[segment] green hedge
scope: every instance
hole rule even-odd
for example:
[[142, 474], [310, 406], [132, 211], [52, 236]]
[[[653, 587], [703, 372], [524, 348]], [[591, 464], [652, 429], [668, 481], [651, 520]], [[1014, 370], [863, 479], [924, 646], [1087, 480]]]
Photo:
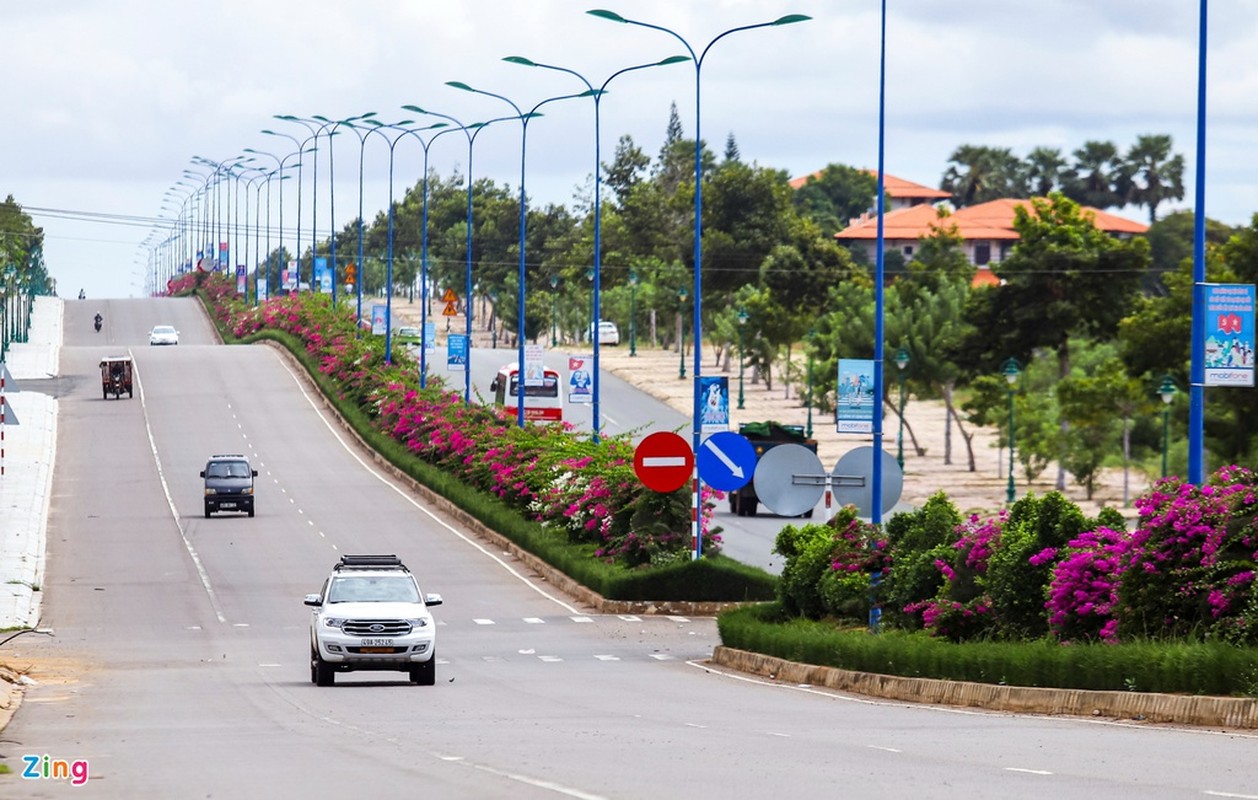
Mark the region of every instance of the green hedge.
[[1227, 644], [1177, 641], [1143, 641], [1121, 644], [1061, 644], [1047, 639], [1030, 642], [970, 642], [958, 645], [922, 632], [889, 631], [873, 635], [863, 629], [841, 629], [827, 622], [786, 617], [777, 602], [732, 609], [717, 616], [721, 642], [731, 647], [803, 663], [882, 674], [1018, 686], [1173, 693], [1258, 696], [1258, 649], [1235, 647]]

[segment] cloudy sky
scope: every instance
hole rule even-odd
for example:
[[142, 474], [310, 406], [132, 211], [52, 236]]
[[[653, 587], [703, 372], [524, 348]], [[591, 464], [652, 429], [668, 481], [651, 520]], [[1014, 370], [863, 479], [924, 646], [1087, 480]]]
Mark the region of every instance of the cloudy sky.
[[[801, 12], [814, 18], [806, 23], [730, 34], [710, 49], [702, 66], [702, 136], [719, 152], [732, 132], [744, 159], [801, 176], [833, 162], [873, 167], [877, 158], [879, 0], [304, 0], [2, 0], [5, 78], [0, 84], [0, 195], [12, 194], [46, 231], [46, 259], [64, 297], [142, 295], [148, 254], [143, 247], [167, 193], [196, 156], [227, 162], [249, 148], [287, 154], [293, 144], [260, 131], [304, 132], [273, 115], [344, 117], [373, 110], [387, 122], [416, 117], [400, 107], [410, 103], [474, 123], [511, 111], [505, 103], [445, 86], [453, 80], [509, 97], [526, 110], [541, 100], [584, 89], [572, 76], [502, 62], [511, 54], [574, 69], [596, 85], [623, 68], [686, 52], [677, 39], [659, 31], [605, 21], [583, 13], [598, 6], [678, 32], [698, 51], [724, 30]], [[1191, 207], [1195, 167], [1199, 3], [1194, 0], [890, 0], [887, 32], [886, 167], [889, 174], [935, 186], [960, 143], [1010, 147], [1020, 156], [1043, 144], [1069, 153], [1088, 140], [1111, 140], [1124, 150], [1141, 134], [1169, 133], [1188, 164], [1186, 199], [1172, 207]], [[1258, 0], [1214, 3], [1209, 24], [1206, 214], [1229, 224], [1247, 224], [1258, 204]], [[695, 131], [694, 67], [683, 64], [633, 72], [613, 80], [601, 105], [603, 160], [608, 161], [618, 138], [627, 133], [651, 155], [659, 151], [671, 104], [676, 101], [687, 137]], [[581, 100], [550, 104], [529, 126], [526, 185], [532, 202], [570, 203], [594, 168], [593, 103]], [[483, 131], [475, 141], [473, 176], [519, 186], [520, 126], [502, 122]], [[319, 229], [327, 230], [327, 187], [335, 192], [338, 228], [356, 212], [358, 141], [337, 136], [335, 183], [321, 169]], [[386, 205], [388, 151], [378, 140], [365, 151], [366, 216]], [[430, 163], [443, 174], [467, 171], [467, 141], [453, 134], [432, 145]], [[420, 148], [398, 145], [395, 179], [399, 192], [422, 172]]]

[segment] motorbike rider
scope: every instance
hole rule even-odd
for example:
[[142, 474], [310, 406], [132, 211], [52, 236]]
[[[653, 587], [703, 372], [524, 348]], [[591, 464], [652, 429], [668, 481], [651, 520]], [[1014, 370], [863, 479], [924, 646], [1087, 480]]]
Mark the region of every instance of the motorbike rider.
[[101, 313], [97, 312], [94, 319], [95, 325], [95, 329], [99, 332], [101, 328], [103, 323], [103, 317]]
[[80, 300], [84, 300], [86, 296], [85, 294], [85, 290], [84, 289], [80, 289], [80, 291], [78, 295], [78, 299]]

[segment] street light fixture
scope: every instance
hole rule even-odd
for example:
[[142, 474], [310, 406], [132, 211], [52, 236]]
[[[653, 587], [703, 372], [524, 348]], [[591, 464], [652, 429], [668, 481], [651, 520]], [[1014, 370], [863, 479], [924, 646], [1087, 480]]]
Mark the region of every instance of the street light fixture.
[[686, 377], [685, 364], [685, 342], [684, 319], [684, 304], [688, 295], [685, 286], [679, 288], [678, 292], [678, 296], [680, 303], [678, 324], [679, 338], [679, 379], [683, 379]]
[[1167, 477], [1168, 469], [1169, 425], [1170, 408], [1177, 392], [1177, 387], [1173, 378], [1169, 374], [1164, 376], [1158, 391], [1164, 405], [1163, 412], [1163, 430], [1161, 474], [1163, 479]]
[[739, 360], [739, 388], [737, 408], [740, 410], [744, 409], [744, 365], [745, 359], [744, 336], [744, 329], [749, 316], [745, 309], [740, 307], [737, 315], [739, 344], [738, 342]]
[[[596, 9], [586, 12], [593, 16], [619, 23], [634, 25], [664, 32], [674, 37], [686, 48], [695, 66], [695, 98], [694, 219], [693, 263], [694, 275], [693, 330], [695, 339], [692, 432], [692, 447], [695, 452], [699, 451], [701, 432], [701, 397], [698, 389], [702, 370], [701, 353], [702, 327], [701, 323], [702, 219], [702, 139], [700, 126], [701, 120], [701, 69], [703, 60], [716, 42], [733, 33], [758, 28], [780, 26], [810, 20], [808, 16], [797, 14], [785, 15], [773, 21], [737, 27], [724, 31], [708, 42], [700, 54], [678, 33], [665, 27], [645, 22], [629, 19], [609, 10]], [[702, 554], [701, 528], [697, 514], [691, 525], [694, 544], [693, 558], [698, 559]], [[699, 482], [695, 481], [694, 504], [697, 508], [701, 502]]]
[[1016, 388], [1021, 376], [1021, 368], [1017, 360], [1009, 357], [1003, 364], [1002, 371], [1009, 387], [1008, 391], [1009, 405], [1009, 471], [1007, 493], [1007, 503], [1012, 504], [1016, 496], [1014, 473], [1015, 425], [1014, 406], [1014, 399]]
[[630, 344], [629, 357], [636, 357], [636, 292], [639, 280], [636, 271], [631, 269], [629, 275], [628, 281], [630, 286], [631, 298], [631, 311], [629, 328]]
[[910, 356], [908, 350], [902, 346], [896, 352], [894, 360], [898, 370], [899, 396], [898, 410], [899, 414], [899, 428], [897, 452], [897, 462], [902, 471], [904, 464], [903, 448], [904, 426], [905, 382], [905, 371], [910, 361]]

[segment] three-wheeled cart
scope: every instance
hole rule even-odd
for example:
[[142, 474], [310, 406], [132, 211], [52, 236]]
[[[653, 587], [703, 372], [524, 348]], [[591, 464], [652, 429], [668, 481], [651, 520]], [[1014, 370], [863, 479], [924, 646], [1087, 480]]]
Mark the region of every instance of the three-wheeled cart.
[[128, 397], [133, 397], [133, 380], [132, 359], [128, 356], [115, 356], [103, 358], [100, 362], [103, 398], [107, 400], [112, 393], [117, 400], [125, 392]]

